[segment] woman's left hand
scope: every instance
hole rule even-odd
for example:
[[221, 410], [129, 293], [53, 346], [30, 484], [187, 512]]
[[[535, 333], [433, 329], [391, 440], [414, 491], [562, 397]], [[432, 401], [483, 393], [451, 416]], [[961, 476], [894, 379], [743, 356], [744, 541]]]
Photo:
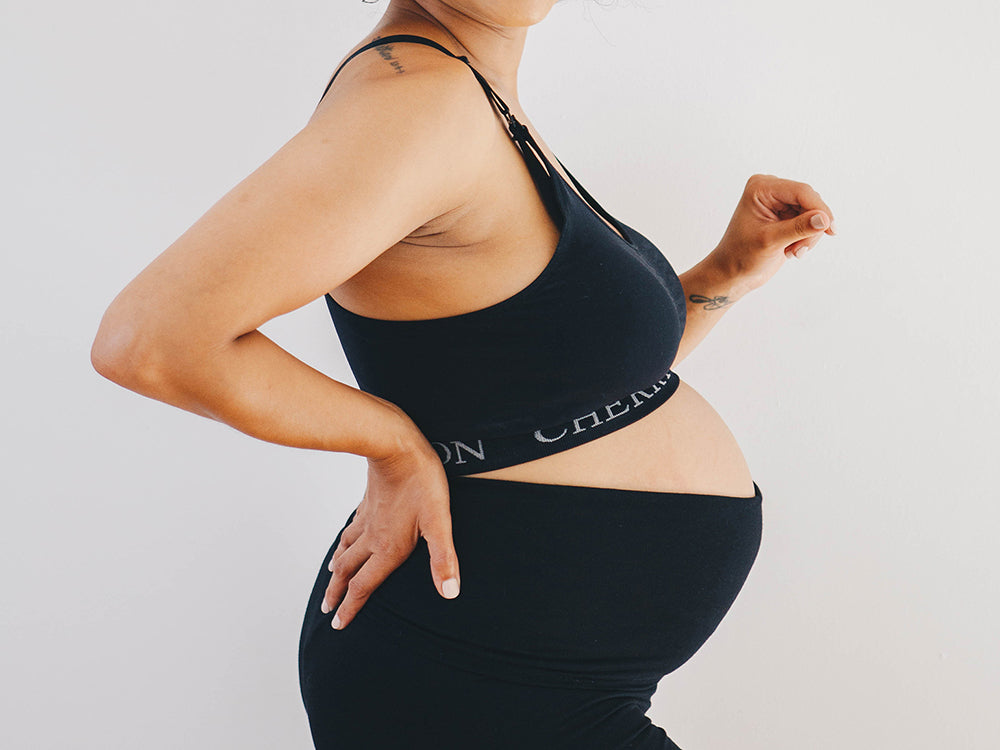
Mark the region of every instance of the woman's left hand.
[[759, 287], [772, 277], [789, 257], [800, 258], [818, 243], [823, 234], [836, 234], [832, 212], [814, 189], [808, 184], [763, 174], [754, 174], [747, 181], [744, 192], [722, 239], [709, 258], [734, 277], [740, 279], [751, 289]]

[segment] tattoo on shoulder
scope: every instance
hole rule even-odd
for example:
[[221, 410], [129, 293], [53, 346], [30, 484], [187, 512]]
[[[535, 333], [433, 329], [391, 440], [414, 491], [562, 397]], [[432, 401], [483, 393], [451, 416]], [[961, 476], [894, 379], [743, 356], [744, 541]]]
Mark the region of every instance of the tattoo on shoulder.
[[723, 308], [733, 303], [727, 296], [708, 297], [701, 295], [693, 294], [687, 299], [697, 304], [704, 304], [703, 310], [713, 310]]
[[393, 56], [393, 43], [386, 43], [388, 44], [378, 45], [376, 48], [380, 56], [389, 63], [397, 73], [404, 73], [405, 71], [400, 61]]

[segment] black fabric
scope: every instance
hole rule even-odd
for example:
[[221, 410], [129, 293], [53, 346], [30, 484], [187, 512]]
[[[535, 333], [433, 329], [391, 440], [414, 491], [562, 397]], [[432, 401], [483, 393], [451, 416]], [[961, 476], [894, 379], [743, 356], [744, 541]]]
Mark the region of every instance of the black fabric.
[[646, 716], [659, 678], [683, 665], [713, 634], [739, 594], [758, 553], [762, 529], [762, 494], [755, 482], [753, 498], [546, 484], [478, 477], [449, 476], [452, 533], [461, 569], [461, 594], [446, 600], [433, 587], [427, 543], [422, 537], [411, 556], [385, 579], [346, 628], [335, 630], [319, 605], [331, 577], [326, 565], [355, 512], [351, 512], [321, 563], [304, 616], [299, 645], [300, 686], [316, 750], [677, 750], [678, 746]]
[[[394, 42], [412, 42], [430, 45], [466, 63], [501, 116], [523, 156], [543, 201], [562, 232], [551, 261], [531, 283], [501, 302], [460, 315], [418, 320], [385, 320], [355, 314], [325, 294], [327, 306], [359, 388], [399, 405], [437, 449], [449, 476], [470, 474], [517, 464], [582, 444], [637, 421], [670, 397], [680, 382], [671, 369], [687, 319], [682, 283], [664, 255], [640, 233], [609, 215], [566, 169], [580, 193], [576, 193], [549, 162], [535, 140], [465, 56], [457, 56], [436, 42], [416, 35], [402, 34], [382, 37], [356, 50], [338, 69], [365, 49]], [[621, 236], [600, 219], [604, 216]]]

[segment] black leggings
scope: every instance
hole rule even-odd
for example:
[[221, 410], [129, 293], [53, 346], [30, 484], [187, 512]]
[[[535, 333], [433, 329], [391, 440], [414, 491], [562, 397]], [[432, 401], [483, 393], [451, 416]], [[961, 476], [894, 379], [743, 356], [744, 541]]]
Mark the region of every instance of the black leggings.
[[461, 595], [449, 601], [438, 594], [431, 579], [427, 542], [422, 537], [410, 557], [381, 584], [346, 628], [334, 631], [319, 605], [332, 574], [326, 567], [340, 539], [340, 532], [323, 559], [307, 606], [299, 646], [300, 685], [316, 750], [670, 750], [678, 747], [645, 715], [659, 679], [688, 660], [713, 633], [739, 593], [757, 555], [762, 532], [761, 491], [755, 482], [753, 498], [546, 484], [480, 477], [450, 476], [453, 537], [461, 572]]

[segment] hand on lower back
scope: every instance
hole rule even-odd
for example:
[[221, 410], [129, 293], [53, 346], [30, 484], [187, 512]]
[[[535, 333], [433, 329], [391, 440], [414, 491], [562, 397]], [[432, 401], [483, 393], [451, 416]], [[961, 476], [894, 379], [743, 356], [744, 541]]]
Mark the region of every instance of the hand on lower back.
[[345, 627], [354, 617], [377, 587], [410, 556], [421, 536], [427, 540], [434, 586], [443, 597], [452, 598], [458, 595], [460, 577], [457, 558], [452, 539], [449, 487], [443, 465], [430, 443], [425, 440], [414, 448], [386, 458], [368, 459], [368, 478], [366, 490], [350, 524], [346, 526], [328, 567], [333, 573], [322, 603], [324, 613], [336, 610], [333, 626]]

